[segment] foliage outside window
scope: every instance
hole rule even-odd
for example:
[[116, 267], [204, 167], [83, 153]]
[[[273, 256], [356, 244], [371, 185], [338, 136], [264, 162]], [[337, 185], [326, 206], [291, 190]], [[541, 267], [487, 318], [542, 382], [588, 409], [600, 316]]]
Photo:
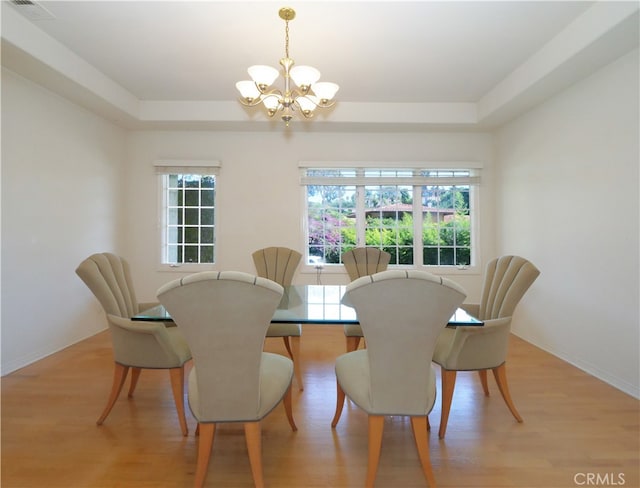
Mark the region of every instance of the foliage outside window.
[[440, 186], [422, 186], [422, 201], [424, 206], [422, 224], [423, 264], [441, 266], [463, 266], [471, 264], [471, 226], [470, 203], [470, 185], [444, 185]]
[[363, 246], [380, 248], [392, 254], [390, 264], [418, 266], [466, 266], [472, 264], [472, 222], [473, 210], [472, 187], [476, 180], [469, 169], [442, 170], [426, 169], [328, 169], [306, 168], [302, 183], [306, 185], [308, 258], [311, 263], [341, 264], [341, 254], [354, 247]]
[[162, 219], [162, 263], [171, 265], [194, 264], [211, 264], [215, 263], [216, 211], [216, 168], [180, 166], [164, 166], [158, 171], [161, 175], [163, 192]]

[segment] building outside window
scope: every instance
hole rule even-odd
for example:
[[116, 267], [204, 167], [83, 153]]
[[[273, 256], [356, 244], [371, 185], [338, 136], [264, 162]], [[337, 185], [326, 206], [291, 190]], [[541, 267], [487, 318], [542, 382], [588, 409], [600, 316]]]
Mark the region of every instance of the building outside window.
[[215, 263], [216, 219], [216, 190], [219, 162], [156, 162], [156, 169], [161, 181], [161, 264], [171, 266], [194, 265], [211, 265]]
[[478, 206], [476, 197], [479, 169], [466, 167], [441, 169], [427, 168], [324, 168], [316, 166], [303, 168], [302, 183], [305, 188], [307, 258], [309, 263], [341, 264], [341, 254], [354, 247], [376, 247], [391, 253], [390, 265], [443, 267], [448, 266], [464, 267], [474, 265], [474, 242], [476, 238]]

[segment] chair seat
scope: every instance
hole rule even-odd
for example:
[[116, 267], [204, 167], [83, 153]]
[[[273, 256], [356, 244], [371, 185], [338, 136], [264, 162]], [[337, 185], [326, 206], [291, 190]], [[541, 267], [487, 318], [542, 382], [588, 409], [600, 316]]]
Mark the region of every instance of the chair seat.
[[372, 408], [370, 394], [370, 371], [368, 354], [366, 350], [360, 350], [339, 356], [336, 360], [335, 369], [337, 377], [344, 392], [352, 399], [355, 404], [366, 412], [370, 412]]
[[189, 347], [183, 335], [179, 329], [175, 326], [166, 329], [167, 334], [169, 337], [169, 341], [174, 348], [174, 352], [180, 360], [180, 365], [191, 359], [191, 352]]
[[363, 337], [363, 332], [361, 326], [358, 324], [347, 324], [345, 325], [344, 326], [344, 330], [345, 336], [350, 337]]
[[266, 336], [269, 337], [278, 337], [301, 336], [302, 332], [301, 324], [287, 323], [271, 323], [268, 328]]
[[485, 319], [483, 327], [469, 327], [445, 328], [438, 338], [434, 352], [433, 361], [445, 369], [459, 371], [477, 371], [492, 369], [499, 366], [505, 362], [507, 354], [511, 316], [495, 319]]
[[455, 329], [451, 328], [444, 328], [440, 333], [436, 342], [433, 356], [433, 360], [435, 363], [442, 364], [446, 361], [450, 353], [453, 342], [453, 338], [455, 333]]
[[188, 397], [190, 410], [198, 423], [217, 422], [248, 422], [257, 421], [263, 418], [280, 403], [288, 389], [293, 377], [293, 363], [290, 359], [278, 354], [263, 352], [260, 370], [259, 408], [251, 418], [231, 418], [227, 415], [220, 419], [214, 418], [204, 418], [199, 409], [199, 394], [197, 382], [197, 370], [195, 365], [191, 370], [188, 381]]
[[372, 403], [370, 371], [369, 354], [367, 350], [359, 350], [339, 356], [336, 360], [335, 372], [341, 387], [347, 396], [360, 408], [369, 414], [376, 415], [400, 415], [404, 416], [411, 415], [427, 415], [431, 410], [435, 402], [436, 396], [436, 377], [434, 367], [430, 368], [429, 379], [427, 389], [428, 396], [427, 403], [427, 408], [410, 412], [404, 408], [400, 411], [379, 411]]
[[107, 314], [107, 320], [111, 330], [112, 340], [115, 347], [113, 353], [115, 362], [123, 366], [146, 369], [168, 369], [181, 367], [191, 359], [191, 351], [181, 331], [176, 327], [166, 328], [162, 322], [133, 322], [129, 319]]

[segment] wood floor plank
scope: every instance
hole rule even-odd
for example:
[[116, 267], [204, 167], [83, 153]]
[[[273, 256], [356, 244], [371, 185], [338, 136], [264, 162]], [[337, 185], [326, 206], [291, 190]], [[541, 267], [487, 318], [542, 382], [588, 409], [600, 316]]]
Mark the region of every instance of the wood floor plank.
[[[143, 371], [133, 399], [127, 399], [125, 390], [102, 427], [95, 424], [108, 396], [112, 377], [111, 342], [106, 331], [2, 378], [2, 419], [1, 486], [5, 488], [192, 487], [197, 455], [195, 423], [187, 408], [190, 436], [182, 436], [166, 371]], [[484, 396], [477, 373], [459, 373], [445, 440], [438, 440], [439, 398], [430, 417], [429, 447], [435, 478], [440, 488], [575, 488], [588, 472], [619, 482], [622, 475], [625, 487], [640, 487], [639, 462], [639, 401], [513, 336], [507, 372], [512, 397], [525, 423], [517, 424], [502, 399], [493, 378], [489, 377], [490, 398]], [[329, 426], [335, 410], [334, 359], [346, 349], [341, 326], [305, 326], [300, 350], [304, 363], [304, 391], [293, 390], [293, 411], [299, 431], [292, 432], [281, 405], [262, 424], [264, 477], [266, 485], [275, 488], [363, 487], [367, 460], [367, 416], [348, 400], [336, 430]], [[376, 482], [377, 488], [426, 487], [408, 418], [398, 417], [385, 418], [382, 448]], [[222, 424], [217, 430], [205, 486], [228, 488], [253, 486], [242, 424]], [[268, 340], [266, 350], [286, 354], [282, 341]]]

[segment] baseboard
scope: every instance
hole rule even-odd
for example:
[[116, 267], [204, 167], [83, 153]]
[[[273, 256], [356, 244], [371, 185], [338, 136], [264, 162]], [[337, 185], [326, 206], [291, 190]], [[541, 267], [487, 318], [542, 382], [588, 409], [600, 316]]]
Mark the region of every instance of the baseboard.
[[0, 376], [5, 376], [56, 353], [106, 330], [106, 327], [100, 330], [95, 331], [85, 336], [80, 337], [72, 342], [59, 346], [54, 349], [50, 349], [35, 351], [23, 356], [1, 364], [1, 371]]
[[640, 386], [631, 384], [627, 381], [600, 369], [596, 366], [587, 362], [573, 360], [565, 351], [559, 351], [547, 344], [542, 344], [527, 337], [519, 334], [513, 333], [518, 337], [533, 345], [574, 366], [581, 370], [635, 398], [640, 400]]

